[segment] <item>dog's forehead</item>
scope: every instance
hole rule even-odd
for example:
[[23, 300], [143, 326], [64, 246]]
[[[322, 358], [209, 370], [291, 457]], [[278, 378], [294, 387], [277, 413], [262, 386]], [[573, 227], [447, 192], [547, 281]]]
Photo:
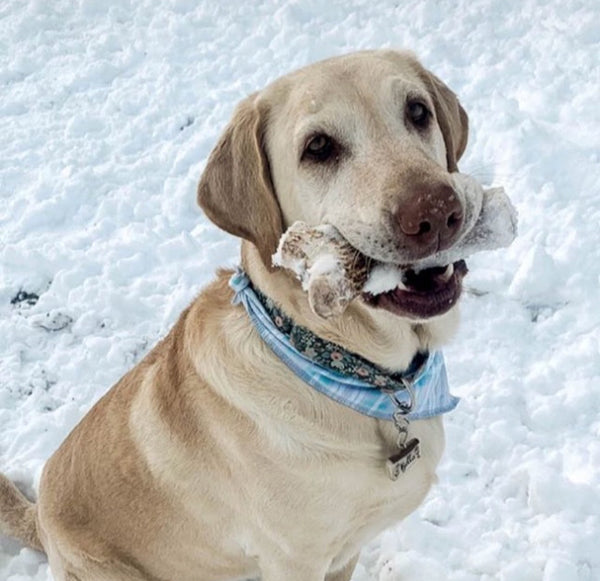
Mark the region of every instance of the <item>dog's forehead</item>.
[[427, 94], [426, 87], [419, 73], [420, 64], [409, 54], [390, 52], [366, 51], [361, 53], [334, 58], [319, 62], [280, 78], [263, 91], [263, 97], [267, 98], [273, 107], [284, 110], [289, 113], [314, 114], [332, 102], [347, 103], [372, 99], [383, 91], [388, 95], [412, 89]]

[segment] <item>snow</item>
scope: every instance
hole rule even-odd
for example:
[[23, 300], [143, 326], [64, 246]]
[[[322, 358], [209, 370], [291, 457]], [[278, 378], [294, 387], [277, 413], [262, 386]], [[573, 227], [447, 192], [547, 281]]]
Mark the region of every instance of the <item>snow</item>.
[[[91, 405], [163, 335], [219, 265], [236, 264], [239, 242], [212, 226], [195, 207], [195, 186], [209, 152], [239, 99], [285, 72], [320, 58], [367, 47], [409, 47], [458, 93], [470, 116], [470, 145], [459, 167], [487, 185], [503, 185], [519, 212], [519, 236], [509, 249], [472, 256], [460, 332], [445, 352], [453, 391], [463, 398], [458, 408], [446, 417], [447, 449], [439, 471], [439, 482], [418, 511], [365, 547], [353, 581], [522, 581], [594, 581], [600, 578], [600, 307], [600, 131], [598, 99], [600, 72], [600, 17], [595, 0], [332, 1], [199, 3], [190, 1], [5, 0], [0, 13], [0, 469], [32, 492], [44, 462]], [[8, 581], [51, 580], [46, 558], [3, 537], [0, 541], [0, 579]], [[40, 299], [15, 300], [21, 290]]]
[[378, 263], [373, 267], [363, 288], [365, 292], [375, 295], [383, 293], [398, 288], [405, 290], [406, 288], [403, 282], [404, 271], [394, 264]]
[[343, 268], [338, 257], [333, 254], [326, 254], [319, 255], [309, 270], [309, 278], [338, 273], [343, 276]]

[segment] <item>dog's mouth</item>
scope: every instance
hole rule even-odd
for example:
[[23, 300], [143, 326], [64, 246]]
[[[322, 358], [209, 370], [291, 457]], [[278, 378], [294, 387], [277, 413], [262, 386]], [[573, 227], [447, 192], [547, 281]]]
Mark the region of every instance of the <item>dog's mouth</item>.
[[462, 280], [468, 271], [465, 260], [460, 260], [449, 265], [429, 268], [417, 271], [413, 267], [398, 268], [393, 275], [399, 279], [393, 288], [379, 292], [374, 285], [367, 285], [362, 295], [363, 300], [370, 306], [387, 310], [396, 315], [416, 319], [426, 319], [441, 315], [449, 311], [459, 300], [462, 289]]

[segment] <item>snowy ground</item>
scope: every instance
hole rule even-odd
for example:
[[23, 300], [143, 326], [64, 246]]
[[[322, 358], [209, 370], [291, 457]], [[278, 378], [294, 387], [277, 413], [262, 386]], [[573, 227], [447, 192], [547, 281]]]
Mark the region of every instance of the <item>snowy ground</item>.
[[[366, 47], [410, 47], [459, 94], [471, 118], [470, 146], [460, 167], [488, 184], [504, 185], [520, 211], [520, 236], [510, 250], [472, 258], [461, 333], [446, 352], [454, 392], [464, 400], [447, 419], [447, 451], [439, 472], [440, 481], [418, 513], [365, 548], [355, 581], [570, 581], [600, 580], [600, 149], [600, 14], [596, 0], [523, 1], [487, 0], [231, 2], [96, 0], [67, 1], [3, 0], [0, 11], [0, 470], [33, 491], [45, 460], [97, 398], [163, 335], [219, 264], [235, 264], [239, 243], [210, 225], [195, 207], [195, 186], [205, 160], [237, 100], [288, 70], [320, 58]], [[45, 558], [3, 537], [0, 541], [0, 580], [51, 580]]]

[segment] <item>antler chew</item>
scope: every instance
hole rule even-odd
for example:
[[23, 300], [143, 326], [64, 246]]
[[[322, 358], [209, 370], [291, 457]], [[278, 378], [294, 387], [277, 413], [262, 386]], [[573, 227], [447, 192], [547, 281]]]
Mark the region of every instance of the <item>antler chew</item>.
[[307, 293], [310, 306], [317, 315], [325, 318], [341, 315], [351, 301], [363, 291], [376, 294], [395, 288], [405, 280], [405, 270], [419, 271], [434, 267], [450, 265], [479, 251], [496, 249], [509, 246], [517, 234], [517, 214], [503, 188], [484, 189], [470, 177], [460, 175], [460, 179], [465, 198], [465, 233], [451, 248], [403, 267], [387, 263], [379, 263], [366, 257], [344, 239], [335, 227], [328, 225], [312, 227], [303, 222], [296, 222], [285, 232], [280, 241], [277, 253], [273, 257], [273, 264], [287, 269], [295, 273]]
[[273, 264], [293, 271], [302, 283], [303, 288], [308, 294], [309, 303], [313, 311], [318, 315], [325, 318], [342, 314], [351, 300], [360, 293], [368, 277], [368, 261], [364, 256], [347, 242], [332, 225], [311, 226], [299, 221], [291, 225], [281, 238], [277, 253], [273, 257]]

